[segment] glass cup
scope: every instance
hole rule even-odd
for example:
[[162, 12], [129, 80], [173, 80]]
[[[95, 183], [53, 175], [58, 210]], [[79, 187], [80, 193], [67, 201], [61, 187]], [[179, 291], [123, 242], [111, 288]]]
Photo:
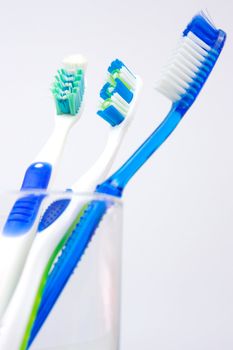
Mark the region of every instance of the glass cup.
[[1, 194], [0, 207], [0, 229], [2, 229], [10, 211], [13, 205], [20, 197], [30, 195], [43, 196], [43, 200], [41, 204], [42, 212], [54, 201], [67, 198], [86, 204], [93, 201], [111, 202], [111, 205], [102, 219], [74, 272], [44, 324], [30, 347], [33, 350], [119, 350], [120, 308], [122, 234], [122, 204], [120, 200], [113, 197], [99, 194], [81, 194], [69, 192], [57, 193], [40, 193], [36, 192], [32, 193], [9, 192]]

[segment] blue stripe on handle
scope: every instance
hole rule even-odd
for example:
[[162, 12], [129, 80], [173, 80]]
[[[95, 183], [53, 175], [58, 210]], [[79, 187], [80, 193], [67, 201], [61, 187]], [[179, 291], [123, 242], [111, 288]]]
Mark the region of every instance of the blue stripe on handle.
[[[42, 201], [46, 194], [31, 194], [25, 195], [18, 199], [15, 203], [12, 208], [4, 227], [3, 234], [7, 236], [15, 236], [25, 234], [31, 228], [35, 221]], [[51, 176], [52, 168], [49, 163], [33, 163], [26, 171], [22, 186], [21, 191], [46, 190]]]

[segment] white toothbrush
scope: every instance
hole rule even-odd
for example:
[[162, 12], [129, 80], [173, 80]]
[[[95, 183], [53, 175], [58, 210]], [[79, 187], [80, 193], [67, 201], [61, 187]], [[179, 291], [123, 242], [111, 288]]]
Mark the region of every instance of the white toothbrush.
[[59, 71], [53, 87], [53, 92], [56, 104], [57, 112], [54, 129], [49, 139], [36, 158], [26, 171], [21, 189], [21, 194], [14, 204], [3, 229], [0, 235], [0, 319], [1, 319], [13, 293], [21, 273], [29, 250], [35, 235], [37, 229], [44, 197], [43, 195], [33, 194], [33, 190], [46, 190], [53, 180], [56, 170], [68, 133], [71, 128], [79, 119], [82, 113], [84, 89], [84, 71], [86, 67], [86, 61], [84, 57], [80, 55], [68, 56], [64, 61], [64, 68]]
[[[43, 221], [39, 227], [39, 231], [33, 243], [20, 280], [2, 323], [0, 335], [0, 346], [2, 350], [6, 350], [10, 347], [11, 350], [26, 349], [31, 330], [42, 295], [47, 276], [57, 253], [61, 249], [67, 238], [67, 229], [73, 221], [79, 221], [80, 211], [84, 204], [84, 200], [76, 196], [72, 197], [69, 201], [69, 194], [67, 194], [67, 198], [54, 203], [47, 209], [48, 213], [47, 218]], [[91, 192], [99, 182], [105, 179], [109, 171], [120, 145], [133, 118], [133, 113], [135, 109], [138, 96], [142, 84], [140, 78], [133, 75], [120, 60], [114, 60], [109, 68], [109, 73], [107, 81], [100, 93], [104, 100], [101, 105], [101, 110], [97, 113], [111, 124], [108, 140], [105, 148], [101, 156], [90, 170], [78, 181], [71, 188], [73, 192]], [[11, 329], [14, 329], [14, 337], [9, 337]], [[53, 219], [54, 214], [59, 216], [56, 220]]]

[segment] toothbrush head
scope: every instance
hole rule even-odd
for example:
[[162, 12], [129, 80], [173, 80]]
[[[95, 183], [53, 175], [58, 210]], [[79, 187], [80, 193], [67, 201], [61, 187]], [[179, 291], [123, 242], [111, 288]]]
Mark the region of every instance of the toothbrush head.
[[85, 89], [84, 78], [84, 74], [86, 66], [86, 60], [83, 56], [79, 55], [72, 55], [64, 59], [63, 64], [63, 68], [59, 69], [56, 76], [55, 75], [55, 80], [52, 86], [52, 93], [54, 97], [56, 106], [57, 114], [60, 115], [76, 116], [78, 113], [83, 102], [84, 91]]
[[225, 42], [226, 36], [225, 32], [217, 29], [204, 12], [199, 12], [187, 26], [180, 41], [178, 46], [164, 72], [163, 76], [156, 86], [156, 89], [170, 99], [174, 103], [178, 103], [181, 108], [186, 109], [190, 107], [198, 95], [212, 70], [220, 54]]
[[100, 116], [105, 120], [112, 126], [116, 126], [120, 124], [126, 119], [129, 121], [129, 119], [132, 114], [139, 90], [141, 86], [141, 79], [133, 74], [120, 60], [116, 59], [111, 64], [108, 69], [108, 73], [107, 80], [100, 92], [101, 101], [100, 108], [97, 113]]

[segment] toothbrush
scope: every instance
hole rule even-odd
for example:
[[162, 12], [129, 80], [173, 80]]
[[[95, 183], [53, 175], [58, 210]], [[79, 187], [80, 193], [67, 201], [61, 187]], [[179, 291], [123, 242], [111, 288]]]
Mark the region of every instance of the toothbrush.
[[14, 204], [3, 229], [0, 236], [0, 319], [1, 319], [13, 293], [15, 287], [19, 278], [27, 255], [35, 235], [41, 210], [41, 204], [45, 196], [41, 194], [32, 194], [36, 190], [46, 190], [53, 181], [61, 153], [68, 133], [72, 126], [78, 121], [81, 116], [82, 110], [82, 103], [84, 91], [84, 71], [86, 64], [85, 58], [80, 55], [68, 56], [64, 61], [64, 68], [58, 71], [55, 82], [53, 86], [53, 93], [55, 100], [57, 113], [54, 130], [47, 142], [32, 164], [27, 168], [21, 189], [21, 194]]
[[[67, 192], [67, 197], [54, 202], [49, 206], [44, 215], [44, 220], [39, 224], [38, 233], [33, 243], [20, 280], [7, 310], [1, 326], [0, 341], [0, 349], [6, 349], [17, 350], [26, 348], [32, 326], [34, 321], [48, 273], [58, 252], [61, 250], [68, 237], [66, 230], [67, 226], [72, 222], [78, 222], [83, 213], [83, 209], [84, 202], [77, 196], [69, 200], [69, 192]], [[142, 83], [140, 78], [129, 71], [123, 63], [119, 60], [114, 60], [108, 69], [107, 81], [100, 92], [101, 99], [101, 105], [98, 114], [106, 121], [110, 124], [109, 135], [107, 143], [103, 153], [91, 169], [79, 180], [71, 187], [72, 192], [80, 191], [85, 192], [93, 192], [97, 184], [105, 179], [128, 128], [133, 118], [138, 96]], [[14, 328], [14, 337], [11, 337], [10, 330]]]
[[[170, 111], [165, 119], [153, 133], [119, 170], [96, 188], [96, 192], [121, 197], [128, 182], [139, 169], [169, 136], [192, 105], [203, 86], [212, 70], [220, 54], [225, 42], [226, 34], [221, 30], [217, 30], [205, 14], [201, 12], [193, 18], [184, 31], [180, 46], [177, 50], [167, 70], [157, 86], [157, 90], [169, 98], [172, 102], [172, 106]], [[111, 196], [104, 201], [93, 200], [85, 209], [84, 213], [77, 225], [72, 227], [72, 233], [69, 238], [48, 279], [43, 296], [31, 334], [28, 346], [29, 348], [69, 279], [85, 251], [94, 233], [107, 211], [111, 204]], [[51, 292], [46, 293], [47, 289]]]

